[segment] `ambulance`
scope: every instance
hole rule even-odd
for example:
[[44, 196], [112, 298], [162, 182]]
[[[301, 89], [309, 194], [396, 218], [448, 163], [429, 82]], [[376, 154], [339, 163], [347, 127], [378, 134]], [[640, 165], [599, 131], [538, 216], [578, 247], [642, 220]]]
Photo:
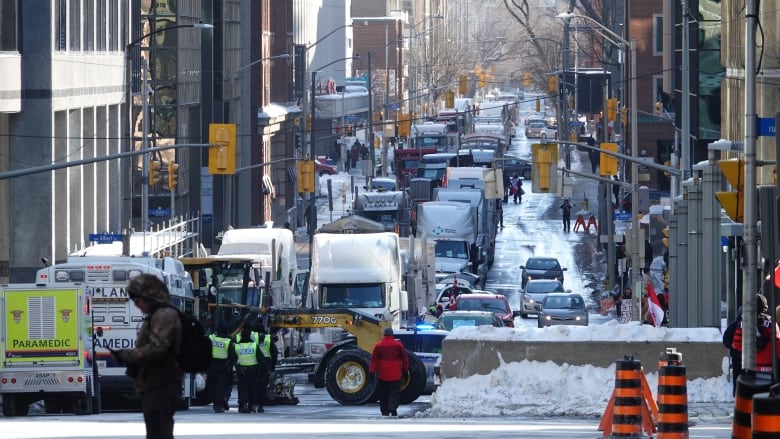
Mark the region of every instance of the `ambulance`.
[[2, 314], [0, 321], [0, 354], [2, 358], [0, 365], [0, 394], [2, 398], [2, 411], [5, 416], [24, 416], [28, 414], [30, 404], [42, 400], [46, 413], [70, 412], [81, 415], [100, 412], [99, 389], [95, 379], [97, 375], [92, 363], [88, 361], [88, 353], [94, 353], [92, 326], [91, 300], [84, 288], [78, 283], [64, 283], [56, 286], [43, 286], [32, 284], [17, 284], [0, 286], [0, 310]]

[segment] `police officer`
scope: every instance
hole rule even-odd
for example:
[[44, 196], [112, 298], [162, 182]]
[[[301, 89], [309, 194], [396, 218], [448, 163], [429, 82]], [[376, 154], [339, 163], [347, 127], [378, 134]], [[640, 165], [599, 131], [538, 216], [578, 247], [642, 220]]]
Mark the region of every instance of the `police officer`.
[[260, 325], [257, 332], [251, 334], [256, 337], [258, 349], [262, 355], [262, 359], [258, 358], [258, 374], [257, 387], [256, 406], [253, 410], [259, 413], [264, 413], [263, 404], [266, 398], [266, 392], [270, 380], [270, 376], [275, 366], [276, 352], [276, 348], [272, 335], [268, 334], [264, 327]]
[[264, 361], [263, 355], [258, 348], [257, 342], [252, 339], [250, 326], [245, 325], [241, 331], [239, 339], [232, 341], [228, 353], [229, 361], [235, 365], [238, 384], [238, 401], [240, 413], [250, 413], [256, 409], [257, 403], [256, 399], [257, 395], [258, 371], [260, 361]]
[[227, 400], [224, 395], [230, 395], [226, 386], [232, 386], [230, 373], [232, 366], [228, 359], [228, 354], [231, 340], [229, 336], [226, 336], [227, 326], [226, 322], [220, 322], [215, 333], [208, 335], [212, 345], [212, 361], [210, 364], [207, 375], [207, 385], [210, 389], [210, 393], [213, 399], [213, 409], [215, 413], [223, 413], [228, 409]]

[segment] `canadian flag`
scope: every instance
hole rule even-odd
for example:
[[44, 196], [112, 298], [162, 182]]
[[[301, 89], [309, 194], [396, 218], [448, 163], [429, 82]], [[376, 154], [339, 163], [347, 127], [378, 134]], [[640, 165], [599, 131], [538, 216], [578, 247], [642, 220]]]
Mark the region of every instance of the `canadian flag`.
[[653, 321], [653, 325], [656, 327], [659, 327], [663, 321], [664, 316], [664, 312], [657, 295], [655, 292], [651, 281], [648, 280], [647, 283], [648, 305], [649, 311]]

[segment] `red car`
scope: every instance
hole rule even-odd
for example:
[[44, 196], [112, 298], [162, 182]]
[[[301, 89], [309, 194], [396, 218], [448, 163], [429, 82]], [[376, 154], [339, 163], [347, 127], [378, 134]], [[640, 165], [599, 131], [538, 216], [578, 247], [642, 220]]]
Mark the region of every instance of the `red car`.
[[338, 168], [334, 165], [323, 162], [318, 158], [315, 162], [315, 170], [318, 176], [333, 175], [338, 174]]
[[512, 310], [505, 295], [495, 294], [473, 293], [475, 294], [465, 294], [457, 296], [455, 302], [450, 304], [449, 311], [462, 310], [490, 311], [497, 315], [504, 322], [504, 326], [510, 327], [514, 327], [514, 318], [520, 315], [520, 311], [512, 311]]

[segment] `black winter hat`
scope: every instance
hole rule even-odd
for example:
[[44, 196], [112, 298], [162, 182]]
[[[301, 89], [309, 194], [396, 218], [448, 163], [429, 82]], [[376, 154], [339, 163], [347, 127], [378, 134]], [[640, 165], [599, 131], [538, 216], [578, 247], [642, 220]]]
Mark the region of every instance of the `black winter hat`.
[[756, 308], [757, 314], [763, 314], [767, 313], [769, 309], [768, 304], [766, 297], [760, 294], [756, 294]]

